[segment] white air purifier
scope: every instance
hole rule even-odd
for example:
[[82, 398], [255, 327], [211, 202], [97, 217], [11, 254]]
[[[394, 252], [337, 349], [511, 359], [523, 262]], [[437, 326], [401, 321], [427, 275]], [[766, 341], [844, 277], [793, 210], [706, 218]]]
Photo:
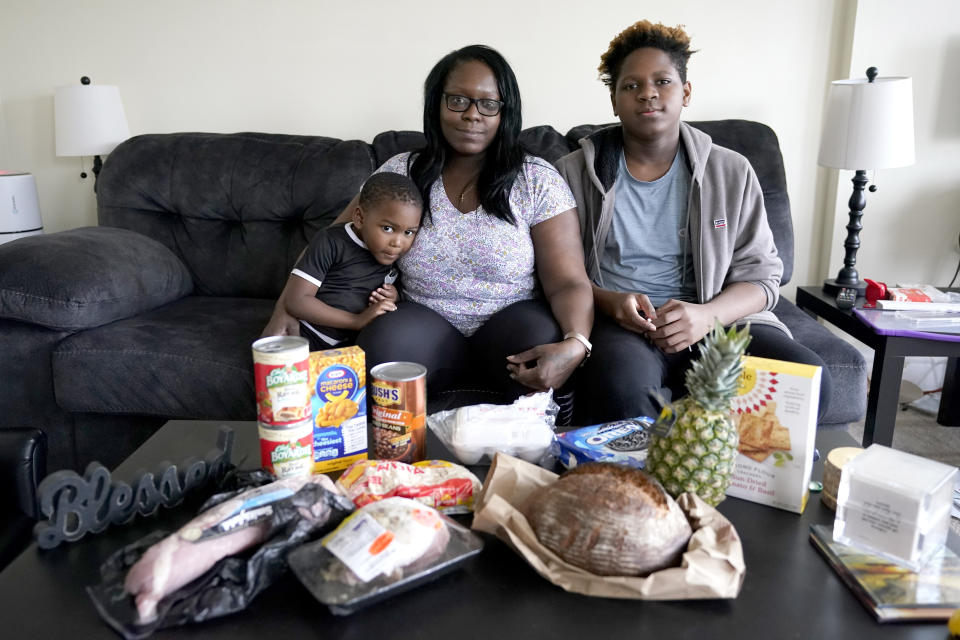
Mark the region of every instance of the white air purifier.
[[40, 234], [43, 230], [36, 185], [33, 175], [28, 173], [0, 171], [0, 244], [28, 236]]

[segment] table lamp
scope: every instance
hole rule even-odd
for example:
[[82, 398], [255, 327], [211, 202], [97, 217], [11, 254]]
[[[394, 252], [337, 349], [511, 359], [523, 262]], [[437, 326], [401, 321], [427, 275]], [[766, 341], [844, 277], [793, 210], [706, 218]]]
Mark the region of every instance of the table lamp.
[[[101, 156], [109, 153], [121, 142], [127, 139], [130, 135], [118, 88], [114, 86], [90, 84], [90, 78], [83, 76], [80, 85], [57, 88], [55, 97], [56, 156], [94, 156], [93, 173], [97, 176], [102, 165]], [[86, 173], [82, 172], [81, 177], [86, 178]]]
[[[831, 83], [824, 120], [818, 160], [819, 165], [832, 168], [854, 170], [853, 191], [849, 201], [849, 222], [846, 227], [848, 233], [844, 243], [845, 253], [844, 264], [836, 278], [826, 280], [823, 287], [825, 292], [835, 296], [842, 288], [855, 289], [858, 296], [863, 296], [866, 287], [855, 267], [857, 251], [860, 245], [859, 233], [862, 228], [860, 221], [866, 202], [864, 190], [868, 181], [867, 170], [905, 166], [915, 163], [914, 144], [912, 82], [910, 77], [877, 77], [877, 68], [869, 67], [866, 79], [837, 80]], [[871, 185], [869, 191], [876, 192], [876, 185]]]
[[33, 176], [28, 173], [0, 171], [0, 244], [28, 236], [39, 234], [43, 231], [36, 184]]

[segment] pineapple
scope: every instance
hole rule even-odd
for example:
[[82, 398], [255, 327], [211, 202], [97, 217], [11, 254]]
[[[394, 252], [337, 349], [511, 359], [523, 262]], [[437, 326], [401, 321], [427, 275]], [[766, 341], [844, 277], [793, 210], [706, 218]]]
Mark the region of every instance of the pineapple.
[[724, 499], [734, 465], [739, 439], [738, 432], [729, 415], [731, 399], [736, 395], [743, 364], [741, 358], [750, 340], [749, 325], [739, 332], [733, 327], [725, 332], [718, 320], [713, 329], [699, 345], [700, 357], [685, 374], [685, 384], [688, 394], [672, 406], [666, 406], [658, 422], [662, 424], [675, 416], [671, 429], [668, 422], [664, 429], [655, 424], [646, 466], [647, 471], [657, 478], [673, 498], [684, 492], [693, 492], [714, 507]]

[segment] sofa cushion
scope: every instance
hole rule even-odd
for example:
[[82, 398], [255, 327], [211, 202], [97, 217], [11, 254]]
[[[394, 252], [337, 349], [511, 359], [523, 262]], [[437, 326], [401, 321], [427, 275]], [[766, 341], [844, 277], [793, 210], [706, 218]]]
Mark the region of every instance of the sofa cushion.
[[542, 125], [525, 129], [520, 133], [520, 142], [525, 151], [553, 163], [571, 151], [564, 135], [555, 130], [552, 126]]
[[101, 225], [131, 229], [153, 237], [171, 249], [189, 269], [198, 295], [277, 298], [295, 261], [316, 231], [329, 225], [346, 206], [375, 167], [372, 146], [359, 140], [344, 141], [329, 137], [252, 133], [222, 134], [201, 133], [147, 134], [124, 141], [109, 155], [98, 178], [98, 219]]
[[418, 131], [395, 131], [391, 130], [380, 133], [375, 136], [371, 144], [374, 153], [376, 166], [378, 167], [395, 155], [405, 152], [419, 150], [425, 147], [426, 143], [425, 135]]
[[0, 317], [39, 325], [56, 330], [76, 330], [99, 326], [149, 310], [187, 295], [193, 288], [191, 276], [181, 261], [166, 247], [151, 238], [136, 232], [105, 227], [86, 227], [52, 234], [26, 237], [0, 246]]
[[168, 417], [255, 420], [255, 400], [251, 344], [258, 338], [272, 311], [274, 301], [265, 299], [189, 296], [171, 304], [125, 320], [70, 336], [57, 345], [53, 354], [54, 387], [58, 404], [68, 411], [113, 414], [155, 415]]

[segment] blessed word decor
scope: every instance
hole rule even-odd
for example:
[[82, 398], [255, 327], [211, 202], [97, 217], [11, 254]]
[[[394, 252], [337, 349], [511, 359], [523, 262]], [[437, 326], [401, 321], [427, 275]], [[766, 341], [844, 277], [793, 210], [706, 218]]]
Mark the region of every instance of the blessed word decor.
[[229, 469], [235, 436], [231, 427], [220, 426], [216, 446], [201, 459], [194, 457], [187, 458], [179, 466], [165, 461], [156, 472], [141, 471], [130, 484], [111, 480], [111, 472], [99, 462], [90, 463], [82, 476], [71, 470], [61, 470], [50, 474], [39, 484], [38, 491], [41, 512], [48, 520], [36, 523], [33, 531], [38, 546], [42, 549], [54, 548], [64, 541], [75, 542], [88, 533], [100, 533], [110, 525], [128, 523], [138, 515], [145, 516], [155, 513], [160, 506], [171, 507], [180, 503], [187, 493], [212, 481], [220, 481]]

